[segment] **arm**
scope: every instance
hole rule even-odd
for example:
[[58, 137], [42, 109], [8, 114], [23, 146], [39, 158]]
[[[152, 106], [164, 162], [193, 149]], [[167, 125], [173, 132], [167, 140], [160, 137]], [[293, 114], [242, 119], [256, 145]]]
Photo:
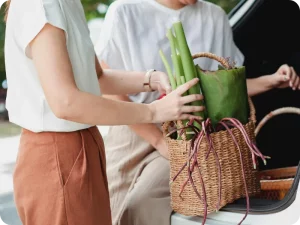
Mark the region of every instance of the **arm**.
[[183, 119], [196, 117], [187, 113], [204, 110], [197, 107], [183, 106], [186, 104], [197, 99], [201, 99], [202, 95], [193, 95], [181, 97], [183, 93], [199, 81], [196, 79], [186, 85], [182, 85], [178, 90], [172, 92], [163, 100], [155, 102], [149, 105], [115, 101], [81, 91], [77, 87], [75, 82], [71, 64], [67, 51], [65, 34], [62, 30], [51, 25], [47, 24], [30, 44], [33, 60], [43, 89], [48, 103], [51, 109], [56, 116], [63, 119], [86, 124], [111, 125], [131, 124], [142, 123], [154, 123], [178, 119]]
[[[289, 86], [294, 90], [300, 89], [299, 81], [299, 77], [296, 75], [295, 70], [287, 65], [282, 65], [275, 74], [262, 76], [258, 78], [251, 79], [247, 79], [247, 83], [248, 93], [249, 96], [254, 96], [265, 92], [270, 90], [274, 88], [285, 88]], [[244, 57], [240, 51], [236, 46], [233, 39], [232, 29], [229, 22], [227, 14], [223, 10], [223, 20], [224, 24], [220, 33], [220, 37], [222, 34], [224, 38], [224, 56], [229, 56], [239, 65], [243, 65]]]
[[267, 76], [258, 77], [260, 78], [247, 79], [247, 84], [248, 94], [250, 97], [253, 96], [258, 95], [265, 92], [270, 90], [273, 88], [271, 84], [270, 83], [270, 75], [265, 75]]
[[[102, 93], [108, 95], [121, 95], [132, 94], [136, 93], [145, 92], [145, 89], [143, 85], [145, 81], [145, 72], [133, 72], [114, 70], [109, 69], [105, 63], [101, 63], [102, 67], [100, 65], [99, 61], [97, 60], [97, 56], [95, 56], [96, 65], [96, 69], [97, 75], [99, 79], [99, 83]], [[169, 84], [168, 78], [158, 71], [152, 73], [150, 78], [151, 84], [151, 88], [157, 89], [161, 86], [166, 86], [167, 88], [166, 92], [168, 93], [171, 91], [171, 87]], [[101, 70], [103, 66], [104, 70]]]
[[249, 96], [254, 96], [265, 92], [270, 90], [274, 88], [284, 88], [289, 87], [296, 91], [296, 89], [300, 90], [300, 80], [293, 67], [289, 67], [288, 65], [282, 65], [277, 71], [277, 72], [271, 75], [267, 75], [252, 79], [247, 79], [247, 83], [248, 93]]
[[[162, 131], [154, 124], [150, 123], [146, 123], [148, 124], [141, 124], [129, 125], [130, 128], [139, 136], [152, 145], [155, 149], [159, 151], [161, 155], [168, 159], [169, 157], [167, 146], [167, 145], [163, 137]], [[130, 102], [130, 99], [125, 95], [117, 96], [107, 96], [107, 98], [113, 99], [117, 100]]]

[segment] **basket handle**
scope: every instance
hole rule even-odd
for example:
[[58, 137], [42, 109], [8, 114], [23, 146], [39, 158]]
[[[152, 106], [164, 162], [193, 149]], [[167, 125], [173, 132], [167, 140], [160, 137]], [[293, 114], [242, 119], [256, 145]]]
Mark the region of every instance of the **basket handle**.
[[168, 128], [170, 127], [172, 122], [170, 121], [166, 122], [164, 122], [162, 126], [163, 136], [163, 137], [167, 137], [166, 136], [169, 132]]
[[248, 101], [250, 113], [250, 118], [249, 116], [250, 121], [252, 121], [255, 125], [256, 121], [256, 112], [255, 107], [251, 98], [249, 97], [248, 96]]
[[[171, 123], [173, 122], [169, 121], [164, 123], [163, 122], [162, 129], [163, 133], [163, 137], [166, 137], [168, 135], [169, 131], [169, 127], [171, 127]], [[180, 128], [184, 127], [183, 122], [180, 120], [178, 120], [177, 123], [179, 125], [179, 129]], [[186, 133], [184, 131], [181, 137], [182, 137], [182, 140], [187, 141]]]
[[282, 107], [284, 108], [280, 108], [271, 112], [264, 117], [257, 126], [255, 130], [255, 136], [257, 136], [257, 135], [261, 129], [266, 123], [269, 120], [275, 116], [283, 114], [296, 114], [300, 115], [300, 108], [290, 107]]
[[227, 59], [224, 58], [216, 55], [212, 53], [206, 52], [200, 52], [202, 53], [197, 53], [192, 56], [193, 59], [195, 59], [203, 57], [212, 59], [218, 61], [223, 66], [227, 69], [230, 69], [231, 67]]

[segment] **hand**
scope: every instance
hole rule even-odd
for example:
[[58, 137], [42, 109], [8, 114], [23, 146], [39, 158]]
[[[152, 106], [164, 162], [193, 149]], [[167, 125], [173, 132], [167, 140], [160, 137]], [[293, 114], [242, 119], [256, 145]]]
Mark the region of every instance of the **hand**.
[[161, 94], [169, 94], [172, 90], [169, 80], [168, 76], [164, 73], [159, 71], [154, 71], [152, 75], [150, 81], [150, 86], [151, 86], [153, 90], [161, 92], [159, 93]]
[[276, 88], [285, 88], [290, 87], [294, 90], [299, 89], [300, 91], [300, 81], [299, 77], [296, 73], [293, 67], [289, 67], [289, 66], [285, 64], [286, 65], [282, 65], [274, 75], [271, 75], [270, 80], [271, 78], [271, 85]]
[[153, 115], [152, 119], [152, 123], [159, 123], [169, 121], [183, 120], [190, 119], [195, 119], [202, 120], [203, 118], [188, 113], [199, 112], [204, 110], [204, 106], [188, 106], [187, 104], [192, 102], [202, 100], [204, 96], [200, 94], [196, 94], [184, 96], [181, 96], [200, 81], [196, 78], [180, 86], [165, 97], [163, 99], [155, 101], [148, 105]]
[[157, 151], [165, 158], [169, 160], [169, 153], [167, 144], [164, 138], [163, 139], [163, 135], [157, 142], [158, 143], [154, 146]]

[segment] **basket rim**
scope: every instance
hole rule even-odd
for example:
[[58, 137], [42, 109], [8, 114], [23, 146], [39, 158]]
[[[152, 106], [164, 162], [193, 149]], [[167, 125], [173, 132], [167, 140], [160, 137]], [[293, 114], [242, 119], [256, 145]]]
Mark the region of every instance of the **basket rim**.
[[[164, 138], [168, 141], [172, 141], [185, 143], [189, 143], [193, 140], [181, 140], [173, 139], [164, 135]], [[228, 132], [225, 130], [220, 130], [222, 131], [217, 131], [212, 133], [211, 135], [213, 136], [218, 135], [226, 134]], [[247, 126], [251, 126], [255, 127], [255, 122], [250, 120], [249, 122], [243, 125], [244, 127]], [[230, 128], [230, 130], [238, 130], [238, 129], [234, 127], [235, 128]], [[253, 131], [254, 133], [254, 128]]]

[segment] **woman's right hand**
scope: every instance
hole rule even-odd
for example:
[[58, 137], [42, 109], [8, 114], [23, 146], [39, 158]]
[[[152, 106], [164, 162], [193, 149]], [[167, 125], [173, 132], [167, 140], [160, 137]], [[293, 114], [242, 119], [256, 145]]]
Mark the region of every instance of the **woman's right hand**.
[[204, 111], [204, 106], [190, 106], [186, 104], [203, 99], [203, 95], [197, 94], [181, 96], [186, 92], [193, 86], [199, 82], [199, 78], [196, 78], [180, 86], [175, 90], [168, 94], [167, 96], [160, 100], [155, 101], [149, 105], [151, 111], [153, 115], [153, 123], [159, 123], [169, 121], [183, 120], [190, 119], [195, 119], [202, 120], [203, 118], [196, 116], [190, 113]]

